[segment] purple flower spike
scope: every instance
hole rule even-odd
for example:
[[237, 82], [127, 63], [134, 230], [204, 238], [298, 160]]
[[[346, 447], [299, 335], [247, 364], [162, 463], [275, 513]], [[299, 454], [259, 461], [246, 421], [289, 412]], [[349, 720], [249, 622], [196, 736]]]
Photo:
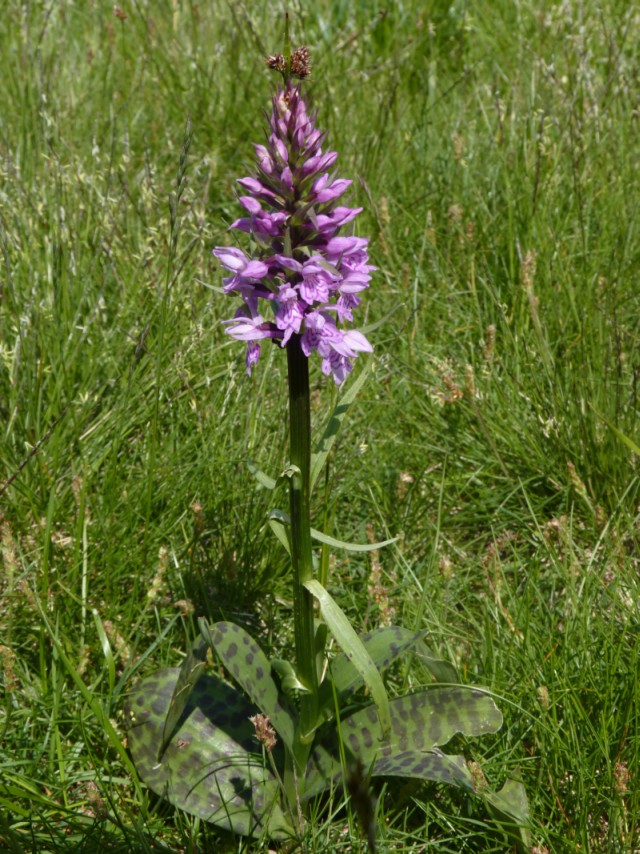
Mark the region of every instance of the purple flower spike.
[[247, 343], [246, 367], [249, 374], [260, 358], [260, 341], [271, 337], [285, 347], [292, 335], [299, 335], [302, 349], [307, 358], [315, 352], [322, 358], [322, 371], [340, 384], [348, 375], [359, 352], [372, 352], [372, 346], [361, 332], [342, 328], [342, 323], [353, 320], [353, 310], [361, 303], [361, 292], [368, 288], [373, 268], [368, 262], [367, 239], [342, 234], [342, 228], [355, 219], [362, 209], [337, 205], [352, 182], [329, 173], [338, 156], [336, 152], [324, 151], [325, 134], [315, 127], [315, 115], [310, 113], [299, 89], [290, 82], [274, 94], [267, 144], [255, 146], [257, 165], [255, 174], [237, 181], [245, 192], [239, 199], [247, 214], [234, 222], [230, 228], [251, 234], [259, 248], [255, 258], [248, 258], [242, 250], [232, 247], [218, 247], [212, 251], [231, 275], [223, 279], [225, 292], [236, 292], [244, 302], [233, 319], [225, 321], [227, 334]]

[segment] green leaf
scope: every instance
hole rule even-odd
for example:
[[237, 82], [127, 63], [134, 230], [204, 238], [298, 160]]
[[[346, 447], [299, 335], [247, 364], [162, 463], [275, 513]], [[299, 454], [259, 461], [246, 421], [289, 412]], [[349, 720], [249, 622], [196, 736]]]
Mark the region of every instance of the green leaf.
[[[375, 543], [356, 544], [345, 542], [329, 536], [314, 528], [310, 528], [310, 532], [313, 539], [327, 545], [337, 548], [353, 552], [370, 552], [384, 547], [397, 541], [398, 537]], [[286, 535], [286, 526], [290, 525], [290, 515], [284, 511], [277, 509], [273, 509], [269, 515], [269, 522], [279, 540], [284, 543], [282, 537]], [[286, 547], [289, 552], [289, 543], [287, 536]]]
[[349, 409], [371, 372], [373, 365], [373, 360], [369, 359], [358, 377], [348, 388], [336, 405], [311, 459], [310, 486], [310, 492], [312, 492], [318, 477], [324, 466], [336, 438], [341, 425]]
[[93, 616], [100, 643], [107, 667], [109, 680], [109, 694], [113, 695], [115, 683], [116, 669], [110, 642], [108, 638], [101, 619], [97, 610], [93, 609]]
[[293, 665], [288, 661], [280, 659], [273, 659], [271, 663], [272, 670], [276, 673], [280, 680], [282, 691], [287, 695], [297, 692], [309, 693], [309, 689], [301, 682]]
[[156, 760], [170, 705], [181, 673], [177, 668], [158, 671], [135, 686], [125, 706], [125, 713], [128, 724], [128, 744], [138, 773], [149, 788], [175, 806], [204, 820], [242, 835], [256, 835], [265, 831], [275, 839], [287, 838], [293, 831], [279, 804], [280, 791], [277, 781], [265, 765], [250, 718], [257, 711], [237, 690], [210, 675], [203, 675], [194, 687], [161, 761]]
[[502, 724], [502, 714], [490, 696], [481, 689], [462, 686], [446, 687], [436, 685], [425, 690], [394, 699], [390, 704], [391, 731], [387, 742], [380, 746], [380, 740], [383, 728], [378, 718], [378, 709], [372, 704], [341, 721], [341, 734], [346, 747], [366, 765], [383, 756], [389, 756], [398, 751], [424, 751], [447, 744], [455, 734], [461, 733], [469, 738], [498, 731]]
[[406, 750], [382, 757], [374, 762], [371, 771], [371, 776], [394, 776], [428, 780], [450, 784], [473, 791], [474, 787], [473, 778], [467, 766], [463, 756], [446, 754], [436, 748], [426, 751]]
[[635, 455], [640, 456], [640, 446], [629, 437], [621, 431], [603, 415], [599, 413], [592, 407], [593, 410], [597, 417], [604, 421], [611, 430]]
[[283, 546], [289, 555], [291, 557], [291, 550], [287, 528], [280, 515], [281, 511], [274, 511], [276, 510], [270, 512], [269, 520], [269, 524], [276, 537]]
[[370, 691], [373, 700], [380, 716], [380, 739], [386, 738], [389, 732], [391, 724], [389, 713], [389, 702], [386, 690], [378, 669], [344, 613], [323, 586], [316, 580], [311, 580], [304, 583], [305, 588], [318, 600], [322, 615], [334, 637], [348, 659], [353, 665]]
[[316, 796], [329, 789], [341, 787], [343, 778], [343, 770], [337, 746], [332, 743], [330, 749], [320, 743], [316, 743], [308, 761], [304, 789], [300, 799], [304, 802]]
[[453, 684], [458, 684], [460, 679], [455, 666], [448, 661], [438, 658], [430, 648], [424, 641], [420, 641], [416, 646], [415, 653], [419, 659], [423, 661], [431, 672], [437, 682]]
[[481, 792], [489, 807], [490, 811], [503, 830], [522, 854], [530, 851], [531, 842], [529, 805], [525, 789], [522, 783], [513, 779], [508, 779], [502, 789], [496, 793], [489, 790]]
[[[436, 748], [426, 751], [399, 751], [375, 760], [367, 767], [371, 776], [399, 777], [428, 780], [452, 785], [471, 791], [475, 790], [473, 779], [462, 756], [446, 754]], [[313, 797], [333, 786], [339, 787], [343, 773], [340, 763], [335, 755], [322, 746], [317, 746], [309, 762], [303, 801]]]
[[277, 481], [258, 468], [252, 461], [247, 461], [247, 466], [249, 470], [253, 475], [260, 485], [270, 490], [274, 490], [277, 485]]
[[375, 543], [358, 544], [342, 541], [327, 535], [317, 529], [311, 528], [311, 534], [312, 538], [327, 545], [340, 549], [352, 552], [370, 552], [384, 547], [397, 541], [397, 537], [386, 540], [381, 542]]
[[[502, 724], [502, 715], [489, 695], [480, 689], [462, 686], [435, 686], [426, 690], [394, 699], [389, 704], [391, 727], [390, 734], [385, 743], [381, 742], [382, 729], [376, 707], [370, 705], [341, 720], [339, 724], [340, 739], [347, 756], [358, 759], [377, 776], [407, 776], [452, 783], [474, 790], [473, 778], [465, 765], [461, 766], [457, 757], [448, 756], [435, 749], [446, 744], [459, 732], [469, 738], [498, 731]], [[312, 795], [337, 782], [341, 771], [340, 750], [334, 728], [314, 746], [307, 770], [307, 784]]]
[[272, 725], [288, 749], [293, 753], [294, 731], [294, 722], [279, 693], [271, 674], [271, 665], [262, 650], [249, 634], [241, 627], [229, 622], [220, 622], [210, 625], [203, 619], [198, 622], [203, 636], [208, 640], [221, 662], [258, 708], [262, 714], [268, 716]]
[[[415, 632], [396, 626], [378, 628], [359, 636], [362, 643], [377, 669], [381, 673], [388, 669], [397, 659], [422, 643], [425, 632]], [[362, 676], [344, 653], [340, 653], [330, 663], [331, 680], [327, 680], [321, 687], [321, 706], [328, 708], [333, 707], [333, 692], [334, 688], [339, 700], [343, 700], [361, 688], [364, 683]]]
[[[379, 628], [360, 636], [360, 640], [379, 672], [384, 672], [397, 659], [416, 645], [423, 638], [424, 632], [412, 632], [399, 627], [393, 626]], [[362, 687], [364, 683], [361, 675], [344, 653], [340, 653], [330, 662], [330, 670], [332, 682], [339, 699], [343, 699], [347, 696], [354, 693]], [[331, 684], [328, 684], [325, 690], [332, 692]]]
[[179, 669], [179, 674], [171, 700], [169, 704], [159, 747], [158, 758], [161, 759], [176, 726], [185, 708], [191, 693], [206, 665], [206, 654], [209, 644], [200, 636], [194, 643]]
[[328, 629], [327, 625], [324, 621], [318, 620], [315, 626], [315, 635], [314, 644], [317, 676], [319, 685], [321, 684], [323, 677], [326, 661], [325, 653], [328, 635]]

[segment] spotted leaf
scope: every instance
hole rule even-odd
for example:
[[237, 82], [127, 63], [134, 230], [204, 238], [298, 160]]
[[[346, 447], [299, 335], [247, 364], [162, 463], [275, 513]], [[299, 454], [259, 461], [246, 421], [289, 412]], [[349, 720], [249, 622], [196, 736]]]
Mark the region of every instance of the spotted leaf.
[[[210, 675], [202, 675], [191, 691], [162, 758], [158, 761], [158, 745], [161, 741], [169, 707], [180, 676], [179, 668], [158, 671], [138, 684], [128, 699], [125, 709], [128, 726], [128, 745], [139, 774], [148, 787], [175, 806], [206, 821], [243, 835], [257, 835], [264, 832], [275, 839], [288, 837], [293, 832], [279, 804], [279, 785], [266, 765], [249, 718], [258, 711], [235, 689]], [[274, 758], [281, 762], [279, 753]]]
[[529, 806], [525, 788], [521, 782], [513, 779], [508, 779], [501, 790], [495, 793], [489, 790], [483, 793], [490, 810], [496, 820], [513, 843], [520, 854], [531, 851], [531, 839]]
[[[396, 757], [401, 756], [406, 763], [404, 776], [411, 776], [410, 756], [417, 756], [415, 768], [419, 772], [423, 762], [426, 771], [414, 775], [422, 778], [429, 768], [434, 775], [439, 768], [445, 769], [441, 775], [427, 778], [466, 786], [470, 778], [455, 777], [454, 768], [441, 759], [424, 758], [423, 754], [441, 757], [434, 749], [447, 743], [458, 733], [471, 737], [496, 732], [502, 724], [502, 715], [491, 698], [480, 689], [461, 686], [448, 687], [435, 686], [427, 690], [394, 699], [390, 704], [391, 728], [388, 740], [382, 741], [382, 730], [375, 705], [368, 706], [341, 720], [339, 726], [340, 737], [347, 756], [358, 759], [378, 776], [397, 774]], [[341, 772], [340, 753], [335, 730], [321, 739], [314, 749], [307, 770], [307, 796], [338, 782]]]
[[203, 637], [208, 640], [221, 662], [234, 679], [244, 690], [263, 715], [268, 716], [272, 725], [287, 748], [293, 753], [294, 725], [292, 717], [271, 675], [271, 666], [264, 653], [250, 635], [238, 625], [228, 622], [220, 622], [210, 625], [202, 619], [199, 624]]
[[198, 638], [185, 658], [179, 670], [178, 676], [168, 708], [159, 749], [158, 757], [161, 758], [170, 740], [174, 730], [183, 713], [191, 693], [200, 676], [204, 670], [206, 662], [206, 654], [208, 645], [203, 638]]
[[458, 733], [471, 737], [496, 732], [502, 726], [502, 715], [490, 696], [480, 689], [462, 686], [448, 687], [435, 686], [426, 690], [394, 699], [390, 704], [391, 720], [391, 730], [388, 742], [381, 746], [382, 732], [376, 708], [372, 704], [341, 721], [341, 734], [346, 747], [366, 765], [379, 756], [388, 756], [399, 751], [412, 750], [424, 751], [447, 743]]

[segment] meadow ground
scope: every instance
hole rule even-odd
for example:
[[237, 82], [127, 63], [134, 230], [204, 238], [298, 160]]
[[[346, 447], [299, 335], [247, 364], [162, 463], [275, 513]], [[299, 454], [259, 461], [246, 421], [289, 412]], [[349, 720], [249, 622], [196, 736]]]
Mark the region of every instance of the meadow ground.
[[[614, 0], [357, 3], [300, 0], [290, 4], [293, 39], [311, 48], [314, 72], [308, 87], [357, 202], [366, 208], [358, 223], [379, 269], [366, 298], [366, 327], [375, 347], [375, 366], [333, 454], [327, 500], [314, 508], [342, 539], [402, 537], [380, 554], [333, 558], [331, 590], [359, 628], [392, 617], [404, 626], [428, 628], [430, 645], [457, 666], [464, 682], [489, 686], [506, 717], [499, 734], [464, 745], [494, 786], [519, 773], [530, 798], [534, 852], [640, 852], [639, 513], [638, 381], [640, 374], [640, 9]], [[271, 497], [255, 485], [246, 461], [277, 475], [286, 460], [286, 364], [275, 346], [248, 380], [241, 346], [226, 337], [220, 323], [236, 306], [217, 292], [221, 271], [210, 250], [231, 238], [226, 228], [238, 215], [235, 179], [246, 174], [274, 84], [262, 58], [280, 48], [282, 21], [273, 3], [134, 1], [115, 11], [111, 0], [8, 3], [0, 19], [0, 535], [0, 841], [11, 852], [252, 851], [261, 845], [226, 835], [160, 802], [138, 781], [126, 752], [122, 704], [137, 675], [180, 662], [200, 615], [241, 621], [273, 653], [291, 643], [286, 555], [265, 524]], [[445, 787], [389, 783], [377, 790], [381, 851], [498, 852], [511, 850], [476, 799]], [[310, 818], [306, 851], [365, 851], [352, 816], [339, 800]], [[314, 363], [314, 420], [322, 424], [336, 394]], [[415, 688], [426, 676], [417, 669], [391, 677]]]

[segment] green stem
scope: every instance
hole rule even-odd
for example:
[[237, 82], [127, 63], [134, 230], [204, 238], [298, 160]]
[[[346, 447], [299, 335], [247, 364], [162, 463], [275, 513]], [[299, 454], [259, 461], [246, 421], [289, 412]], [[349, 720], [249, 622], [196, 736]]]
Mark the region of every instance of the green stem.
[[290, 76], [291, 54], [291, 48], [289, 28], [289, 17], [288, 12], [285, 12], [285, 22], [284, 41], [283, 54], [285, 63], [284, 82], [286, 86]]
[[308, 360], [301, 348], [300, 336], [293, 334], [287, 345], [289, 384], [290, 445], [290, 463], [294, 470], [290, 483], [291, 550], [293, 569], [293, 591], [296, 662], [298, 676], [310, 693], [301, 695], [299, 741], [300, 755], [295, 758], [302, 760], [307, 752], [317, 720], [318, 702], [318, 682], [315, 658], [315, 643], [313, 597], [302, 585], [313, 578], [313, 573], [310, 514], [310, 472], [311, 450], [310, 399]]

